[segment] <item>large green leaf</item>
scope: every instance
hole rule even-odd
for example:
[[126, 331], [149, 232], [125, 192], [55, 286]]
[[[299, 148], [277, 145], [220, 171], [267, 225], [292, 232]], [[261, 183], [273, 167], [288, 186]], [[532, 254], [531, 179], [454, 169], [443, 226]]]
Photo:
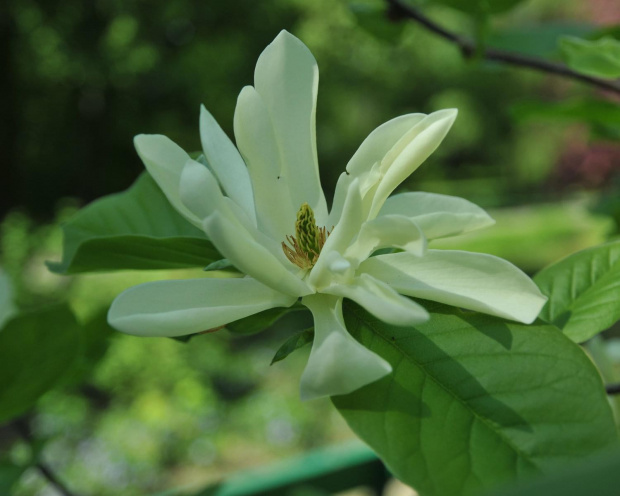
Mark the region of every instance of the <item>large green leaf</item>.
[[63, 227], [64, 235], [63, 257], [61, 263], [47, 263], [52, 271], [66, 274], [133, 269], [171, 269], [193, 267], [203, 267], [222, 258], [202, 232], [193, 226], [175, 211], [151, 177], [145, 173], [127, 191], [100, 199], [80, 211]]
[[5, 326], [0, 332], [0, 423], [25, 412], [34, 405], [38, 398], [50, 389], [74, 367], [80, 351], [80, 336], [79, 327], [71, 311], [64, 304], [30, 313], [17, 315], [7, 322]]
[[353, 430], [375, 450], [395, 476], [414, 487], [421, 495], [466, 496], [493, 487], [502, 482], [548, 472], [571, 461], [584, 457], [602, 448], [618, 444], [616, 429], [599, 374], [582, 350], [554, 327], [540, 324], [527, 326], [483, 315], [425, 302], [431, 313], [431, 320], [414, 328], [393, 327], [379, 321], [354, 304], [347, 304], [344, 311], [347, 328], [358, 340], [392, 364], [393, 374], [348, 395], [333, 397], [333, 402]]
[[552, 475], [514, 487], [494, 492], [487, 496], [617, 496], [620, 488], [620, 452], [614, 451], [608, 453], [604, 453], [577, 465], [568, 467], [561, 471]]
[[533, 279], [544, 294], [548, 296], [549, 300], [541, 312], [540, 317], [562, 329], [565, 334], [576, 342], [582, 342], [608, 328], [620, 319], [620, 240], [578, 252], [542, 270]]
[[595, 41], [591, 41], [569, 36], [560, 39], [559, 45], [567, 65], [573, 69], [584, 74], [604, 78], [616, 78], [620, 77], [620, 41], [610, 37], [605, 37]]

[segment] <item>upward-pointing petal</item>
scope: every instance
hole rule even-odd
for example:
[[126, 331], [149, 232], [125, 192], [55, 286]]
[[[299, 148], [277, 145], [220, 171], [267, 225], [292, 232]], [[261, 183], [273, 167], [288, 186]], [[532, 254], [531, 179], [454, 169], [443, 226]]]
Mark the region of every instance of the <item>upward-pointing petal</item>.
[[134, 138], [134, 145], [147, 170], [162, 190], [174, 208], [195, 226], [202, 228], [202, 221], [184, 205], [180, 197], [179, 187], [181, 175], [184, 167], [190, 158], [185, 151], [164, 135], [139, 135]]
[[311, 206], [319, 222], [324, 222], [327, 214], [326, 204], [320, 182], [317, 159], [315, 127], [316, 111], [316, 102], [318, 87], [318, 69], [316, 61], [310, 51], [300, 40], [286, 31], [281, 31], [272, 43], [268, 45], [259, 58], [255, 70], [255, 89], [261, 96], [270, 115], [281, 159], [282, 175], [287, 176], [293, 203], [300, 205], [305, 202]]
[[226, 194], [243, 209], [250, 220], [256, 225], [256, 217], [252, 187], [248, 170], [241, 156], [231, 141], [221, 128], [217, 122], [204, 106], [201, 106], [200, 123], [200, 129], [201, 141], [206, 160], [213, 170]]

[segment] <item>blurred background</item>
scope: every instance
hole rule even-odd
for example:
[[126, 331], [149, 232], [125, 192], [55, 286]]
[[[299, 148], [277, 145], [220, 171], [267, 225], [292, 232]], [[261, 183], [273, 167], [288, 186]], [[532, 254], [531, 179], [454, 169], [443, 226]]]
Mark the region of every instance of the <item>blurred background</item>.
[[[146, 2], [142, 0], [6, 0], [0, 6], [0, 264], [13, 281], [18, 305], [25, 310], [55, 301], [68, 301], [80, 320], [99, 320], [116, 294], [138, 282], [172, 277], [172, 272], [134, 272], [74, 277], [56, 276], [47, 271], [44, 261], [60, 259], [62, 238], [59, 225], [82, 205], [130, 186], [143, 169], [131, 142], [136, 133], [164, 133], [188, 151], [199, 150], [198, 120], [200, 103], [206, 106], [232, 138], [232, 119], [237, 95], [244, 85], [251, 84], [256, 57], [281, 29], [288, 29], [309, 47], [320, 65], [317, 136], [322, 181], [328, 197], [351, 155], [370, 131], [385, 121], [402, 114], [458, 107], [460, 116], [442, 146], [409, 180], [405, 188], [462, 196], [488, 209], [499, 222], [487, 231], [436, 245], [499, 254], [532, 274], [554, 260], [617, 235], [620, 219], [620, 114], [618, 98], [570, 80], [478, 60], [464, 60], [457, 48], [412, 23], [390, 21], [380, 0], [352, 2], [328, 0], [251, 0]], [[61, 386], [44, 396], [26, 420], [42, 444], [42, 457], [80, 494], [133, 496], [215, 481], [224, 475], [352, 438], [351, 433], [327, 400], [301, 404], [297, 388], [307, 349], [269, 367], [272, 356], [288, 335], [309, 325], [305, 315], [289, 315], [265, 333], [244, 338], [224, 331], [193, 338], [188, 344], [169, 339], [136, 338], [105, 331], [84, 382]], [[619, 35], [620, 4], [612, 0], [526, 0], [488, 22], [487, 45], [553, 60], [558, 59], [557, 38], [565, 34], [595, 38], [601, 33]], [[470, 15], [429, 1], [421, 6], [430, 17], [463, 34], [475, 35], [477, 28]], [[12, 491], [18, 496], [59, 494], [33, 469], [25, 471]], [[28, 457], [33, 448], [5, 426], [0, 429], [0, 450], [12, 460]]]

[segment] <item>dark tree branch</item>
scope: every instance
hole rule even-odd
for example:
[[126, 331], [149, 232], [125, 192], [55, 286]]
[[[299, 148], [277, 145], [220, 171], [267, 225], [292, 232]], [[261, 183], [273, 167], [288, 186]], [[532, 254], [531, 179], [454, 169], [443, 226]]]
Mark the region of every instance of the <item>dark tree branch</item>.
[[[59, 479], [47, 464], [39, 460], [34, 465], [50, 484], [56, 488], [58, 492], [64, 496], [79, 496], [76, 494], [71, 492]], [[26, 421], [22, 419], [18, 419], [12, 423], [15, 429], [15, 430], [23, 440], [32, 445], [34, 442], [30, 429]]]
[[618, 384], [612, 384], [606, 385], [606, 391], [608, 395], [611, 395], [620, 394], [620, 384], [616, 383]]
[[491, 48], [478, 51], [474, 41], [447, 30], [424, 15], [418, 9], [399, 0], [386, 0], [390, 8], [388, 15], [394, 20], [403, 19], [410, 19], [423, 26], [428, 30], [454, 44], [458, 47], [465, 58], [470, 58], [477, 54], [482, 58], [515, 66], [525, 67], [534, 70], [564, 77], [579, 81], [620, 95], [620, 82], [607, 80], [582, 74], [571, 69], [564, 65], [537, 58], [525, 56], [520, 54]]

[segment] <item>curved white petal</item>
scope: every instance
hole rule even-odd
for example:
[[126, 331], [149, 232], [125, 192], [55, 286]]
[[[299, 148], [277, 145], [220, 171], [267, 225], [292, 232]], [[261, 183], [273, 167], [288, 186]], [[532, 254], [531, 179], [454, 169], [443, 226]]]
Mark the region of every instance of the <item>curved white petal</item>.
[[493, 225], [495, 222], [486, 211], [467, 200], [457, 197], [445, 195], [421, 192], [408, 192], [389, 197], [379, 212], [379, 217], [386, 215], [399, 214], [411, 218], [422, 230], [427, 239], [433, 239], [454, 236]]
[[351, 175], [360, 177], [363, 173], [369, 172], [376, 163], [381, 163], [389, 151], [413, 128], [427, 117], [427, 114], [416, 113], [399, 116], [384, 123], [371, 132], [354, 154], [347, 165], [346, 169]]
[[[205, 231], [215, 246], [236, 268], [275, 290], [297, 297], [306, 295], [312, 292], [304, 281], [294, 274], [264, 246], [258, 242], [240, 225], [232, 222], [219, 212], [214, 212], [204, 222]], [[294, 268], [287, 260], [287, 264]]]
[[249, 219], [256, 225], [256, 217], [252, 187], [247, 167], [237, 149], [213, 117], [204, 106], [201, 106], [200, 123], [200, 129], [201, 141], [205, 157], [227, 195], [244, 210]]
[[322, 292], [351, 299], [379, 319], [390, 324], [400, 326], [408, 326], [420, 323], [428, 320], [429, 314], [423, 307], [410, 299], [399, 294], [387, 284], [367, 274], [362, 274], [349, 284], [343, 285], [335, 285], [327, 288]]
[[431, 113], [418, 123], [397, 142], [386, 155], [380, 164], [379, 171], [382, 176], [374, 193], [369, 215], [370, 220], [376, 216], [390, 194], [413, 172], [434, 152], [446, 135], [458, 114], [455, 109], [447, 109]]
[[301, 400], [308, 400], [323, 397], [350, 393], [389, 374], [392, 369], [388, 362], [359, 343], [346, 330], [342, 314], [342, 298], [326, 295], [317, 294], [306, 297], [301, 301], [313, 312], [315, 335], [309, 359], [301, 379]]
[[445, 250], [428, 250], [424, 257], [416, 257], [407, 253], [398, 253], [372, 257], [361, 264], [359, 270], [380, 279], [402, 294], [436, 301], [530, 324], [538, 315], [547, 299], [529, 277], [512, 264], [502, 259], [485, 254]]
[[384, 123], [370, 133], [360, 146], [348, 163], [346, 168], [347, 172], [341, 174], [336, 186], [333, 203], [329, 216], [329, 223], [335, 225], [339, 221], [350, 184], [355, 178], [364, 183], [371, 182], [370, 173], [383, 159], [390, 150], [408, 131], [425, 118], [426, 114], [417, 113], [400, 116]]
[[108, 313], [108, 322], [115, 328], [125, 333], [143, 336], [178, 336], [206, 331], [270, 308], [291, 306], [297, 298], [277, 292], [250, 278], [218, 279], [213, 277], [200, 279], [156, 281], [142, 284], [126, 290], [115, 299]]
[[346, 249], [344, 256], [356, 266], [371, 255], [374, 251], [384, 248], [397, 248], [419, 256], [425, 254], [427, 242], [424, 234], [418, 225], [411, 219], [403, 215], [385, 215], [364, 223], [355, 242]]
[[317, 157], [315, 128], [316, 102], [318, 87], [318, 67], [310, 50], [296, 37], [283, 30], [263, 52], [258, 59], [255, 71], [255, 90], [260, 94], [270, 116], [281, 160], [281, 175], [287, 176], [292, 201], [298, 207], [306, 201], [314, 211], [318, 222], [326, 221], [327, 208], [320, 182]]
[[289, 185], [290, 178], [283, 169], [282, 159], [270, 116], [262, 98], [252, 86], [245, 86], [239, 95], [234, 117], [234, 128], [238, 147], [247, 165], [252, 185], [259, 229], [276, 240], [285, 241], [286, 235], [294, 232], [296, 214], [303, 201], [292, 203]]
[[182, 172], [185, 165], [190, 159], [189, 155], [181, 148], [167, 137], [162, 135], [139, 135], [134, 138], [134, 145], [147, 170], [162, 190], [174, 208], [193, 224], [200, 228], [202, 221], [182, 203], [179, 191], [179, 185]]

